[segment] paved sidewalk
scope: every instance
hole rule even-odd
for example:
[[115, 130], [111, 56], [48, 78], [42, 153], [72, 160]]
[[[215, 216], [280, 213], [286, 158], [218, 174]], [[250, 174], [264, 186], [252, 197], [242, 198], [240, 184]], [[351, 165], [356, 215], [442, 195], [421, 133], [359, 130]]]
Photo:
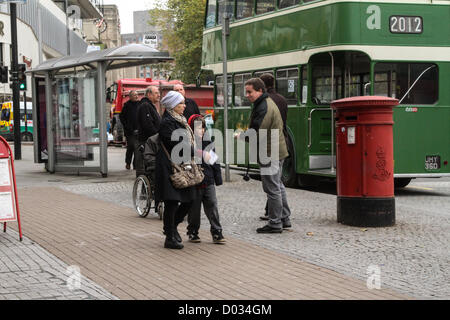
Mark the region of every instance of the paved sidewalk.
[[[1, 224], [0, 243], [0, 300], [58, 299], [71, 300], [94, 300], [117, 299], [106, 291], [101, 288], [85, 277], [81, 277], [79, 283], [77, 278], [70, 278], [74, 273], [75, 269], [69, 268], [69, 266], [26, 237], [20, 243], [18, 233], [8, 227], [14, 223], [8, 224], [7, 233], [3, 233], [3, 224]], [[82, 285], [78, 288], [78, 284]]]
[[[368, 290], [365, 281], [356, 280], [338, 273], [228, 236], [226, 245], [217, 245], [205, 240], [198, 245], [185, 241], [185, 248], [180, 251], [163, 249], [162, 221], [155, 217], [142, 219], [130, 208], [72, 193], [53, 187], [38, 187], [31, 186], [18, 189], [24, 235], [66, 263], [59, 271], [64, 271], [66, 265], [79, 267], [83, 275], [112, 294], [120, 299], [406, 299], [410, 298], [388, 289]], [[90, 290], [82, 284], [82, 292], [73, 297], [82, 299]], [[206, 239], [211, 238], [206, 230], [201, 230], [201, 238]], [[180, 226], [180, 230], [184, 230], [186, 226]], [[12, 222], [9, 227], [18, 225]]]

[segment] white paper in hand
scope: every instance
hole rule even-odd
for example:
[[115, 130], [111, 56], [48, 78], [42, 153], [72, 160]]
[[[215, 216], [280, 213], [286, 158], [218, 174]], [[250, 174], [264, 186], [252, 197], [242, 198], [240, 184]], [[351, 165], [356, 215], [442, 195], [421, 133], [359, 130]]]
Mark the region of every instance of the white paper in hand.
[[218, 159], [218, 158], [217, 154], [213, 153], [215, 152], [211, 150], [209, 153], [210, 154], [210, 158], [208, 162], [208, 164], [213, 165]]

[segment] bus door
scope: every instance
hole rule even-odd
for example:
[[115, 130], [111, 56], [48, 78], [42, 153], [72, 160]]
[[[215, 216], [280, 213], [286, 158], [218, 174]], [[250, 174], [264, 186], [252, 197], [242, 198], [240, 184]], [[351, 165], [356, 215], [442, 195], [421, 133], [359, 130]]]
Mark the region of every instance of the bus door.
[[308, 154], [308, 172], [314, 173], [335, 174], [336, 156], [334, 124], [334, 114], [330, 106], [331, 102], [338, 99], [355, 96], [370, 95], [370, 59], [366, 54], [359, 52], [340, 51], [338, 52], [329, 52], [317, 54], [311, 57], [310, 61], [311, 71], [311, 102], [308, 109], [308, 136], [307, 140]]

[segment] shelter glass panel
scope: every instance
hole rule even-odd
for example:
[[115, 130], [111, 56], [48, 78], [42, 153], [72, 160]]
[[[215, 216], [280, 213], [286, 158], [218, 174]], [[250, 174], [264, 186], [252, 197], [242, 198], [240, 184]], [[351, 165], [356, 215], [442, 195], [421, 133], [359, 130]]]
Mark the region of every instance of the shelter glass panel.
[[55, 78], [52, 84], [53, 94], [53, 120], [55, 127], [55, 133], [54, 137], [56, 161], [56, 165], [81, 166], [85, 166], [84, 161], [90, 161], [90, 166], [100, 166], [99, 153], [99, 128], [98, 109], [96, 101], [97, 75], [95, 72], [85, 72], [69, 77], [59, 76]]
[[256, 14], [261, 14], [269, 12], [274, 11], [276, 7], [276, 0], [257, 0], [256, 7]]

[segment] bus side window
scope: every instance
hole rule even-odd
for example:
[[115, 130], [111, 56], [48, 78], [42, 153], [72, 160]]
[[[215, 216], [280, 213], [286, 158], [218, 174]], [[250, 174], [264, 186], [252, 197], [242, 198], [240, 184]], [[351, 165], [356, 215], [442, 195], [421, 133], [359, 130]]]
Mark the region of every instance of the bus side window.
[[288, 104], [297, 104], [298, 86], [298, 81], [299, 75], [298, 68], [290, 68], [292, 69], [277, 70], [276, 75], [276, 84], [277, 92], [286, 98]]
[[[216, 77], [216, 102], [217, 106], [222, 107], [224, 106], [224, 97], [223, 84], [224, 86], [223, 79], [223, 75], [221, 75]], [[228, 86], [228, 106], [232, 105], [231, 104], [232, 98], [231, 91], [232, 93], [232, 80], [231, 76], [228, 76], [227, 84]]]
[[375, 83], [374, 94], [379, 95], [388, 96], [399, 99], [403, 99], [401, 104], [434, 104], [438, 99], [438, 89], [439, 85], [438, 76], [438, 69], [436, 65], [427, 63], [405, 63], [377, 63], [375, 67]]
[[251, 73], [246, 73], [244, 74], [238, 74], [234, 75], [234, 84], [235, 88], [234, 99], [234, 105], [238, 107], [241, 106], [249, 106], [251, 105], [250, 101], [246, 98], [245, 93], [245, 82], [251, 78]]
[[306, 65], [302, 67], [302, 77], [301, 84], [302, 88], [301, 93], [301, 104], [306, 104], [307, 100], [308, 86], [308, 69], [307, 65]]

